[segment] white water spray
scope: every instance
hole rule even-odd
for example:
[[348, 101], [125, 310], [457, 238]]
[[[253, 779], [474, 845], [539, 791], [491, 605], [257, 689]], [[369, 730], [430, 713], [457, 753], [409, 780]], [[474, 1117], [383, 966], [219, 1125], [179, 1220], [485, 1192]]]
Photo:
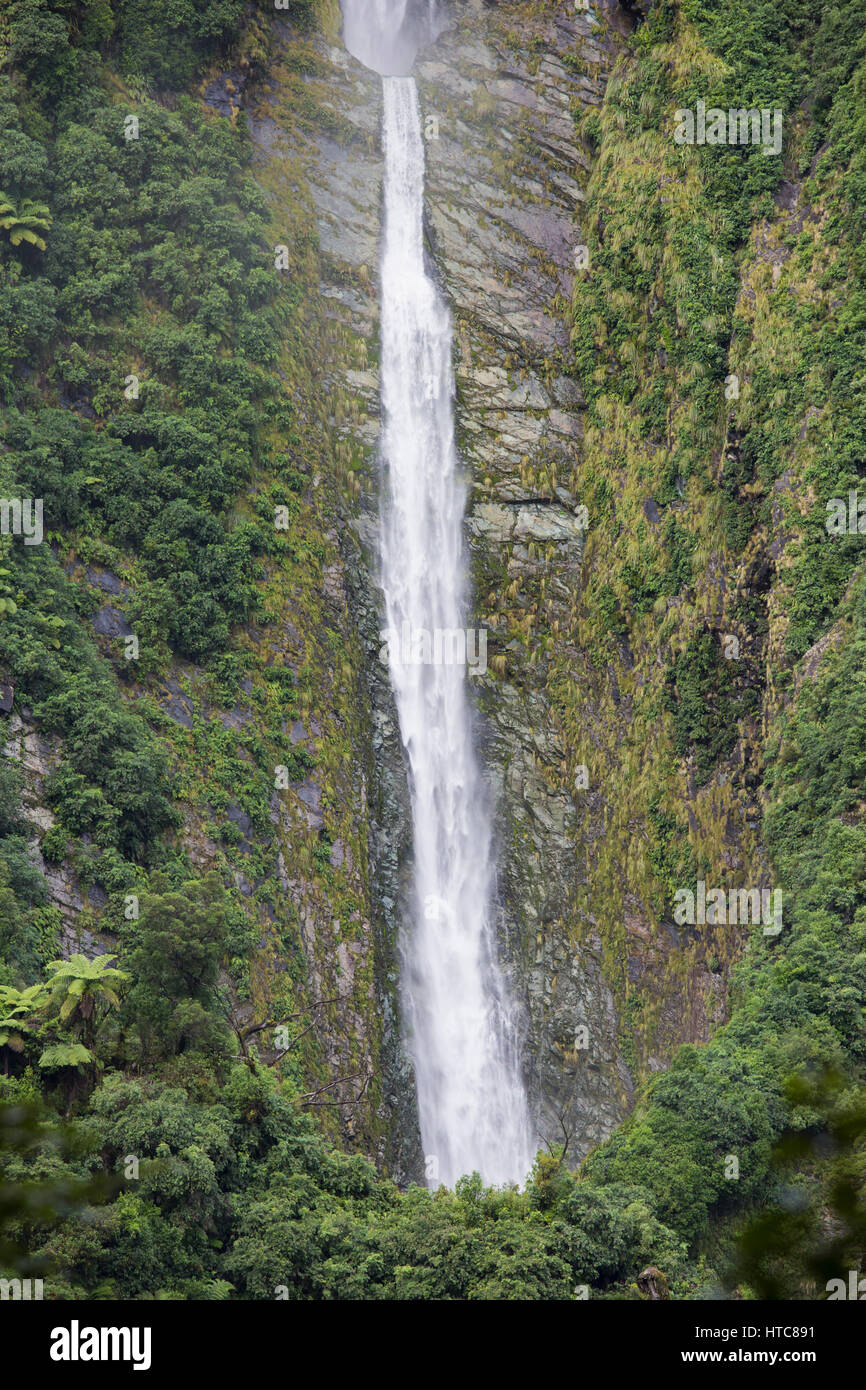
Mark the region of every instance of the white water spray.
[[[384, 417], [381, 445], [384, 473], [381, 530], [382, 580], [389, 631], [419, 635], [422, 660], [405, 661], [404, 642], [389, 643], [389, 665], [403, 742], [408, 754], [414, 838], [414, 905], [402, 942], [404, 1008], [410, 1030], [409, 1045], [415, 1068], [422, 1138], [430, 1181], [453, 1184], [460, 1175], [477, 1169], [488, 1183], [525, 1180], [535, 1154], [512, 1014], [496, 958], [490, 915], [494, 875], [489, 800], [474, 752], [465, 665], [447, 659], [449, 640], [437, 645], [436, 635], [466, 633], [465, 557], [462, 536], [465, 495], [454, 439], [451, 321], [447, 308], [425, 267], [423, 235], [424, 155], [418, 97], [412, 76], [384, 76], [384, 245], [381, 274], [381, 386]], [[384, 54], [384, 71], [393, 71], [392, 48], [380, 32], [364, 51]], [[389, 8], [390, 0], [345, 0], [347, 18], [355, 2], [370, 12]], [[394, 11], [403, 23], [406, 0], [394, 0]]]

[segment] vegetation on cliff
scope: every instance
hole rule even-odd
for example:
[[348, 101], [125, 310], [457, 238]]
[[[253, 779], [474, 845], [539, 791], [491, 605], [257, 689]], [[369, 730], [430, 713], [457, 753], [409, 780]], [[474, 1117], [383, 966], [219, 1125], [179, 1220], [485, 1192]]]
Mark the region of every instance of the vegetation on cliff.
[[[299, 927], [285, 904], [271, 804], [276, 766], [295, 785], [321, 760], [326, 814], [299, 846], [297, 863], [349, 940], [364, 903], [333, 845], [348, 840], [354, 653], [318, 595], [332, 548], [333, 502], [312, 499], [325, 433], [311, 381], [317, 347], [305, 295], [315, 282], [314, 233], [302, 198], [285, 199], [287, 224], [277, 226], [242, 118], [217, 119], [185, 90], [218, 54], [264, 53], [260, 24], [240, 1], [12, 0], [0, 20], [0, 496], [43, 497], [47, 545], [0, 537], [0, 678], [14, 687], [14, 710], [64, 751], [43, 786], [52, 824], [38, 826], [43, 865], [70, 863], [92, 898], [77, 926], [115, 943], [118, 957], [71, 950], [44, 875], [33, 865], [17, 761], [0, 763], [0, 1199], [11, 1241], [0, 1249], [3, 1267], [45, 1270], [52, 1298], [571, 1299], [585, 1291], [630, 1297], [645, 1264], [663, 1270], [674, 1297], [718, 1292], [726, 1280], [746, 1292], [814, 1294], [828, 1269], [863, 1259], [866, 846], [862, 821], [866, 609], [857, 536], [828, 536], [825, 503], [859, 484], [866, 433], [866, 59], [855, 0], [811, 9], [778, 0], [661, 1], [631, 39], [599, 112], [581, 123], [592, 158], [584, 222], [592, 272], [575, 284], [573, 354], [590, 413], [576, 472], [593, 520], [572, 627], [554, 651], [549, 682], [573, 765], [592, 720], [567, 655], [573, 637], [600, 669], [626, 649], [636, 716], [609, 769], [618, 804], [588, 890], [640, 1074], [655, 1000], [631, 1009], [621, 914], [604, 919], [612, 876], [634, 868], [631, 889], [667, 921], [673, 887], [719, 866], [725, 816], [762, 824], [745, 867], [785, 886], [784, 931], [745, 942], [707, 933], [702, 958], [733, 961], [730, 1019], [705, 1046], [688, 1046], [642, 1090], [633, 1118], [574, 1175], [560, 1150], [540, 1156], [525, 1193], [487, 1191], [470, 1175], [452, 1192], [401, 1191], [362, 1157], [336, 1148], [315, 1027], [318, 1007], [301, 963]], [[677, 148], [669, 137], [673, 109], [706, 104], [781, 107], [788, 132], [783, 152]], [[179, 669], [226, 715], [243, 692], [256, 718], [170, 720], [154, 694]], [[288, 603], [322, 645], [293, 672], [248, 635], [288, 616]], [[338, 715], [316, 754], [294, 744], [286, 725], [330, 702]], [[711, 807], [716, 841], [685, 826], [677, 788], [689, 779]], [[122, 618], [98, 643], [92, 621], [101, 601], [85, 571], [111, 584]], [[190, 855], [189, 820], [213, 845], [209, 874]], [[281, 962], [265, 993], [256, 981], [263, 937]], [[787, 537], [771, 595], [764, 571], [774, 529]], [[274, 274], [274, 241], [291, 246], [292, 284]], [[723, 768], [738, 740], [752, 750], [729, 784]], [[740, 633], [744, 660], [726, 662], [723, 633]], [[263, 1054], [275, 1023], [288, 1029], [278, 1056]], [[307, 89], [298, 85], [298, 120], [316, 120]], [[736, 579], [718, 603], [714, 566]], [[135, 667], [123, 651], [127, 635], [139, 639]]]
[[[731, 882], [726, 838], [707, 839], [692, 813], [675, 849], [677, 808], [691, 803], [700, 823], [761, 818], [763, 831], [755, 860], [737, 865], [737, 881], [780, 884], [785, 905], [780, 935], [757, 928], [731, 978], [731, 1019], [705, 1046], [681, 1048], [669, 1070], [649, 1083], [631, 1121], [585, 1164], [591, 1182], [636, 1182], [654, 1193], [657, 1214], [692, 1243], [727, 1237], [736, 1212], [784, 1200], [819, 1212], [834, 1172], [811, 1162], [782, 1180], [770, 1157], [783, 1130], [813, 1136], [822, 1130], [821, 1108], [852, 1117], [856, 1203], [863, 1204], [864, 944], [862, 773], [857, 753], [865, 605], [857, 537], [828, 535], [826, 501], [855, 487], [863, 468], [865, 339], [851, 327], [863, 317], [862, 159], [864, 43], [855, 6], [744, 5], [729, 0], [713, 5], [657, 4], [610, 82], [601, 112], [583, 121], [595, 153], [584, 222], [593, 273], [575, 280], [574, 345], [590, 408], [580, 480], [595, 492], [603, 545], [588, 547], [579, 618], [584, 639], [600, 656], [626, 645], [635, 704], [629, 743], [645, 742], [640, 779], [617, 778], [618, 831], [646, 819], [645, 893], [668, 921], [673, 888], [696, 878]], [[694, 109], [699, 99], [708, 107], [780, 109], [787, 133], [782, 149], [678, 145], [671, 139], [676, 109]], [[721, 930], [698, 929], [695, 949], [721, 964], [743, 948], [730, 923]], [[862, 1222], [852, 1222], [847, 1256], [861, 1259]], [[588, 888], [597, 912], [605, 909], [599, 878]], [[580, 706], [564, 691], [570, 721], [580, 721]], [[706, 784], [704, 807], [691, 799]]]

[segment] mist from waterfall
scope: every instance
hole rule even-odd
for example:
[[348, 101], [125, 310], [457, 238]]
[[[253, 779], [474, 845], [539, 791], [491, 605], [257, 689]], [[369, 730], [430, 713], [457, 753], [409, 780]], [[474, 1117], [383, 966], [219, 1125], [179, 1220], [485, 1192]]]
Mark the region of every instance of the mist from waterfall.
[[[409, 766], [414, 848], [414, 902], [401, 939], [403, 1007], [416, 1078], [421, 1132], [430, 1184], [452, 1184], [463, 1174], [477, 1169], [489, 1184], [524, 1180], [532, 1163], [534, 1148], [513, 1017], [496, 954], [490, 916], [495, 881], [489, 795], [475, 755], [465, 656], [480, 651], [477, 634], [467, 634], [466, 559], [462, 531], [466, 497], [454, 437], [452, 334], [449, 311], [425, 265], [423, 232], [424, 152], [418, 96], [413, 77], [385, 75], [383, 79], [384, 239], [381, 272], [382, 499], [380, 537], [390, 676]], [[395, 54], [408, 52], [406, 0], [344, 0], [346, 28], [356, 42], [360, 21], [386, 26], [365, 44], [392, 72]], [[408, 30], [420, 33], [417, 15]]]
[[440, 23], [435, 0], [342, 0], [343, 40], [348, 51], [367, 67], [383, 76], [408, 75], [411, 71], [417, 51], [439, 31]]

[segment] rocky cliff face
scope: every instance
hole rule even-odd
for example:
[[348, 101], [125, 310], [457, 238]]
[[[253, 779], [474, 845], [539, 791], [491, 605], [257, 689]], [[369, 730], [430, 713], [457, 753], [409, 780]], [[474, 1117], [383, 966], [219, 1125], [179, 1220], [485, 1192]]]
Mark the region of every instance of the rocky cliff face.
[[541, 1136], [555, 1142], [568, 1133], [572, 1152], [581, 1154], [613, 1129], [627, 1105], [631, 1079], [616, 1049], [614, 1006], [590, 932], [578, 950], [574, 942], [572, 901], [578, 876], [576, 799], [583, 794], [563, 776], [564, 747], [546, 690], [547, 646], [578, 588], [587, 517], [573, 483], [576, 444], [582, 431], [580, 386], [568, 373], [569, 345], [567, 314], [580, 238], [581, 179], [589, 161], [575, 130], [580, 110], [599, 103], [616, 44], [596, 15], [557, 5], [468, 7], [455, 10], [453, 23], [418, 68], [428, 131], [428, 192], [431, 247], [455, 307], [459, 440], [472, 485], [468, 525], [476, 589], [477, 621], [489, 630], [490, 672], [478, 686], [486, 758], [497, 794], [500, 836], [500, 938], [510, 965], [513, 991], [527, 1014], [527, 1078]]
[[[526, 1014], [526, 1074], [541, 1134], [555, 1141], [568, 1132], [574, 1153], [584, 1152], [612, 1129], [627, 1108], [632, 1081], [617, 1049], [614, 1005], [591, 933], [576, 947], [571, 904], [580, 872], [574, 790], [563, 773], [564, 749], [546, 690], [548, 642], [578, 587], [586, 517], [572, 484], [575, 443], [581, 432], [581, 391], [569, 373], [567, 313], [579, 237], [580, 175], [589, 161], [576, 136], [575, 119], [582, 107], [598, 103], [615, 49], [616, 33], [595, 17], [555, 5], [455, 6], [449, 26], [417, 64], [427, 147], [428, 244], [454, 313], [458, 438], [472, 488], [467, 528], [475, 582], [477, 623], [489, 632], [489, 670], [476, 683], [481, 739], [496, 799], [500, 850], [499, 934], [516, 1001]], [[380, 884], [384, 954], [393, 940], [409, 849], [401, 764], [388, 693], [377, 658], [374, 528], [376, 509], [376, 273], [379, 227], [379, 84], [335, 43], [312, 42], [316, 70], [303, 76], [307, 91], [327, 95], [333, 129], [295, 132], [291, 152], [302, 151], [322, 254], [321, 297], [352, 351], [332, 356], [328, 368], [356, 415], [339, 432], [359, 461], [357, 510], [345, 532], [343, 554], [365, 650], [374, 742], [369, 749], [381, 830], [371, 841], [371, 881]], [[406, 1079], [395, 1021], [391, 1047], [395, 1095]], [[279, 85], [270, 116], [254, 127], [263, 146], [272, 143], [268, 120], [281, 122]], [[285, 30], [286, 53], [298, 37]]]
[[[585, 548], [593, 566], [604, 545], [583, 480], [598, 481], [570, 346], [572, 284], [585, 265], [582, 207], [591, 158], [578, 133], [582, 117], [598, 106], [635, 14], [615, 4], [583, 11], [555, 4], [453, 5], [448, 26], [416, 64], [425, 125], [429, 248], [454, 314], [458, 437], [471, 488], [467, 528], [475, 589], [475, 621], [489, 633], [489, 670], [475, 681], [481, 743], [495, 796], [500, 849], [499, 936], [515, 999], [525, 1015], [527, 1079], [540, 1134], [581, 1155], [611, 1131], [629, 1109], [636, 1078], [664, 1065], [679, 1042], [704, 1040], [725, 1015], [725, 978], [742, 938], [736, 932], [724, 944], [676, 930], [660, 890], [671, 842], [687, 824], [710, 871], [761, 874], [749, 737], [738, 743], [709, 785], [697, 786], [693, 766], [655, 755], [641, 690], [663, 684], [666, 656], [659, 647], [633, 652], [625, 635], [601, 654], [585, 642]], [[376, 502], [376, 266], [379, 215], [378, 86], [338, 45], [318, 41], [319, 80], [337, 117], [334, 134], [310, 131], [311, 191], [328, 278], [321, 289], [333, 312], [364, 344], [365, 369], [337, 364], [333, 369], [362, 419], [343, 428], [359, 458], [357, 512], [350, 529], [363, 544], [346, 559], [366, 640], [368, 684], [383, 737], [375, 756], [384, 807], [394, 810], [401, 769], [390, 706], [373, 653], [376, 604], [372, 531]], [[388, 904], [386, 940], [393, 943], [400, 887], [388, 864], [407, 865], [406, 803], [401, 804], [399, 837], [380, 840]], [[723, 556], [705, 575], [706, 606], [725, 589]], [[645, 525], [657, 528], [660, 514], [652, 497], [642, 501]], [[615, 468], [598, 455], [598, 469], [619, 489]], [[695, 627], [686, 605], [682, 645]]]
[[[704, 1039], [724, 1014], [724, 970], [665, 921], [648, 863], [659, 863], [648, 824], [670, 839], [686, 824], [715, 865], [760, 864], [752, 790], [732, 798], [725, 786], [748, 763], [747, 739], [703, 790], [684, 763], [666, 781], [670, 818], [643, 777], [654, 755], [641, 689], [663, 680], [661, 653], [632, 650], [623, 634], [601, 656], [582, 642], [582, 591], [605, 543], [583, 489], [597, 462], [570, 347], [572, 282], [583, 266], [582, 209], [590, 156], [578, 135], [581, 115], [597, 107], [633, 16], [613, 3], [582, 12], [561, 0], [534, 3], [454, 4], [448, 26], [416, 64], [425, 125], [429, 251], [454, 312], [458, 439], [470, 486], [467, 534], [474, 581], [475, 623], [488, 629], [488, 671], [474, 679], [481, 746], [495, 798], [499, 847], [498, 929], [502, 953], [526, 1031], [525, 1070], [540, 1134], [578, 1158], [606, 1136], [628, 1111], [637, 1075], [665, 1064], [677, 1042]], [[263, 668], [288, 668], [296, 684], [284, 731], [311, 765], [272, 799], [267, 851], [215, 763], [184, 782], [185, 847], [197, 868], [225, 859], [262, 931], [242, 1019], [271, 1017], [291, 977], [293, 1005], [315, 1021], [302, 1058], [310, 1084], [341, 1104], [324, 1113], [344, 1142], [369, 1152], [401, 1181], [423, 1174], [411, 1072], [401, 1041], [397, 938], [413, 852], [405, 769], [386, 672], [379, 659], [380, 601], [376, 580], [378, 387], [377, 302], [381, 180], [380, 82], [345, 53], [337, 32], [302, 32], [276, 17], [265, 78], [247, 88], [248, 64], [211, 77], [202, 97], [227, 120], [244, 110], [257, 149], [257, 176], [271, 198], [274, 243], [288, 247], [292, 268], [285, 290], [296, 307], [297, 338], [287, 345], [285, 378], [297, 421], [296, 458], [305, 478], [299, 504], [307, 544], [267, 575], [264, 621], [239, 640], [243, 699], [223, 708], [203, 672], [180, 662], [150, 688], [180, 764], [259, 735]], [[50, 870], [52, 891], [77, 945], [98, 928], [99, 903], [69, 863]], [[11, 732], [30, 776], [30, 815], [38, 827], [41, 779], [57, 752], [18, 724]], [[236, 845], [228, 851], [213, 838], [213, 791], [217, 784]], [[725, 571], [723, 561], [707, 566], [704, 596], [721, 595], [716, 624], [724, 624]], [[639, 499], [648, 529], [659, 522], [651, 496]], [[91, 586], [119, 580], [82, 570], [75, 576]], [[636, 999], [641, 1005], [641, 1038], [632, 1037]]]
[[[307, 301], [312, 349], [308, 387], [324, 438], [320, 485], [330, 493], [326, 506], [334, 531], [329, 580], [348, 628], [343, 676], [348, 679], [353, 737], [342, 745], [343, 769], [360, 812], [357, 869], [366, 930], [346, 973], [345, 950], [319, 920], [311, 923], [303, 944], [306, 963], [325, 995], [349, 996], [354, 1035], [366, 1050], [369, 1077], [375, 1079], [348, 1124], [342, 1115], [342, 1141], [372, 1153], [398, 1181], [424, 1177], [412, 1071], [403, 1047], [398, 986], [397, 938], [411, 871], [411, 818], [404, 761], [386, 667], [379, 659], [380, 599], [375, 580], [378, 501], [376, 446], [378, 437], [377, 296], [381, 179], [380, 80], [354, 61], [335, 38], [301, 36], [291, 25], [275, 21], [269, 91], [247, 108], [262, 181], [278, 207], [283, 199], [301, 207], [305, 232], [313, 248], [300, 291]], [[337, 1075], [345, 1060], [339, 1039], [347, 1021], [345, 1001], [325, 1028], [328, 1073]], [[314, 684], [317, 701], [328, 702], [328, 677], [322, 672]]]

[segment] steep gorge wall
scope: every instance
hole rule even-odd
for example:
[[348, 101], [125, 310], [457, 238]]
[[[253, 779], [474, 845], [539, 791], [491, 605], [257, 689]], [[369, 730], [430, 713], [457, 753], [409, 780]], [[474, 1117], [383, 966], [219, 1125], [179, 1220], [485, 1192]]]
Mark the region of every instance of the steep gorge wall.
[[451, 26], [419, 65], [422, 98], [438, 138], [428, 140], [428, 193], [431, 246], [454, 306], [457, 345], [457, 421], [462, 454], [472, 483], [468, 522], [478, 623], [488, 630], [489, 673], [477, 686], [486, 759], [497, 795], [500, 848], [500, 938], [511, 969], [513, 995], [527, 1014], [527, 1078], [541, 1136], [556, 1143], [568, 1133], [572, 1152], [581, 1154], [610, 1132], [627, 1108], [631, 1080], [616, 1049], [614, 1000], [601, 972], [597, 939], [590, 934], [576, 950], [572, 930], [572, 901], [578, 876], [576, 790], [564, 773], [564, 749], [546, 688], [548, 648], [578, 586], [585, 535], [574, 468], [582, 426], [581, 387], [570, 371], [568, 315], [588, 155], [577, 137], [576, 115], [599, 103], [616, 51], [616, 36], [593, 15], [558, 5], [458, 7]]
[[[496, 799], [500, 850], [499, 933], [515, 999], [525, 1014], [527, 1077], [541, 1135], [555, 1141], [565, 1128], [578, 1155], [608, 1134], [628, 1108], [632, 1080], [617, 1050], [614, 999], [602, 973], [598, 939], [575, 946], [571, 905], [581, 868], [575, 851], [577, 811], [546, 686], [547, 648], [579, 582], [584, 529], [574, 482], [575, 445], [581, 430], [581, 390], [568, 368], [568, 318], [581, 194], [578, 176], [589, 161], [576, 136], [575, 118], [582, 106], [598, 104], [616, 48], [616, 31], [560, 6], [456, 7], [449, 26], [418, 64], [427, 153], [428, 232], [431, 252], [452, 305], [455, 321], [458, 438], [472, 488], [468, 525], [479, 625], [488, 629], [489, 670], [474, 680], [480, 714], [479, 733]], [[358, 461], [357, 513], [347, 530], [346, 552], [367, 656], [368, 683], [382, 734], [375, 751], [385, 807], [394, 812], [398, 772], [393, 729], [374, 640], [376, 599], [365, 577], [376, 573], [373, 537], [378, 487], [375, 453], [377, 405], [375, 293], [379, 222], [378, 84], [335, 43], [313, 39], [317, 69], [302, 78], [334, 111], [333, 131], [304, 131], [302, 142], [326, 275], [320, 288], [330, 314], [362, 347], [359, 362], [333, 359], [329, 368], [362, 417], [341, 429]], [[390, 840], [371, 872], [393, 886]], [[400, 804], [401, 863], [408, 852], [405, 805]], [[282, 107], [278, 68], [274, 120]], [[388, 887], [388, 907], [399, 903]]]
[[[702, 480], [672, 499], [658, 481], [675, 454], [675, 434], [661, 453], [656, 444], [624, 444], [624, 423], [587, 427], [583, 386], [572, 349], [572, 327], [586, 281], [574, 251], [590, 239], [582, 214], [594, 160], [580, 127], [599, 107], [636, 16], [617, 5], [584, 13], [556, 3], [454, 6], [449, 26], [416, 64], [425, 121], [429, 247], [454, 311], [458, 433], [470, 483], [468, 526], [477, 622], [489, 632], [489, 671], [475, 682], [481, 743], [496, 796], [500, 849], [499, 938], [527, 1030], [527, 1078], [541, 1135], [581, 1155], [609, 1133], [629, 1110], [636, 1081], [666, 1064], [680, 1042], [704, 1042], [727, 1015], [728, 972], [744, 948], [748, 927], [678, 928], [672, 917], [672, 892], [704, 876], [708, 884], [764, 886], [770, 881], [760, 834], [762, 743], [778, 705], [767, 672], [768, 613], [780, 613], [771, 593], [781, 535], [758, 527], [743, 553], [719, 535], [717, 498], [732, 484], [720, 480], [736, 455], [735, 436], [706, 437]], [[321, 237], [366, 277], [376, 241], [376, 157], [366, 76], [332, 49], [339, 114], [371, 141], [368, 154], [330, 156], [317, 198]], [[694, 643], [706, 635], [715, 651], [726, 635], [737, 635], [739, 663], [713, 675], [728, 694], [708, 702], [709, 719], [728, 726], [708, 767], [674, 723], [687, 699]], [[661, 629], [613, 596], [615, 585], [653, 590], [655, 569], [674, 566], [671, 524], [691, 532], [692, 581], [662, 582]], [[344, 378], [375, 420], [375, 372], [363, 379]], [[766, 231], [743, 254], [741, 305], [749, 303], [749, 283]], [[372, 515], [375, 470], [362, 483], [362, 517]], [[657, 110], [655, 139], [665, 149], [667, 112]], [[685, 391], [675, 411], [689, 409]]]
[[[515, 1000], [526, 1018], [526, 1076], [541, 1135], [582, 1156], [628, 1113], [637, 1080], [666, 1064], [680, 1041], [703, 1041], [725, 1017], [728, 974], [746, 934], [678, 931], [670, 917], [670, 890], [702, 872], [710, 882], [765, 883], [760, 830], [761, 743], [780, 701], [763, 677], [769, 648], [778, 649], [784, 624], [774, 588], [785, 540], [780, 518], [797, 482], [779, 483], [773, 517], [737, 553], [718, 541], [713, 504], [674, 483], [664, 496], [657, 479], [665, 451], [633, 442], [617, 414], [587, 426], [586, 391], [574, 358], [575, 249], [589, 239], [583, 213], [594, 162], [580, 120], [598, 110], [634, 17], [614, 4], [581, 13], [562, 0], [454, 6], [448, 27], [417, 63], [426, 137], [429, 250], [454, 311], [458, 434], [471, 492], [467, 522], [477, 625], [488, 629], [488, 672], [473, 678], [484, 758], [496, 798], [499, 847], [498, 933]], [[296, 1060], [330, 1130], [402, 1179], [423, 1175], [411, 1072], [401, 1041], [396, 941], [412, 863], [405, 767], [385, 668], [379, 660], [380, 600], [376, 584], [378, 273], [381, 179], [379, 81], [344, 52], [333, 14], [320, 30], [302, 32], [279, 16], [271, 21], [254, 83], [242, 51], [228, 71], [210, 74], [201, 96], [226, 121], [245, 111], [256, 150], [256, 177], [271, 199], [273, 242], [289, 249], [285, 290], [293, 315], [280, 368], [296, 431], [280, 444], [302, 476], [291, 548], [268, 563], [261, 618], [235, 637], [241, 692], [225, 701], [204, 671], [185, 661], [130, 686], [181, 768], [182, 842], [195, 869], [224, 868], [260, 932], [239, 1019], [251, 1025], [294, 1009], [315, 1023]], [[757, 698], [708, 774], [676, 749], [666, 695], [675, 663], [702, 629], [739, 633]], [[700, 537], [694, 581], [649, 614], [616, 613], [612, 584], [665, 550], [664, 508]], [[108, 943], [102, 889], [79, 872], [74, 856], [46, 870], [68, 950]], [[758, 230], [744, 257], [738, 312], [748, 319], [765, 278], [785, 276], [784, 225], [803, 217], [799, 182]], [[266, 764], [280, 762], [274, 732], [310, 758], [285, 791], [271, 795], [269, 830], [256, 825], [237, 787], [263, 740]], [[101, 596], [94, 637], [111, 659], [128, 626], [123, 616], [128, 578], [71, 557], [69, 575]], [[40, 835], [52, 827], [41, 784], [61, 750], [30, 727], [26, 715], [8, 731], [29, 775], [29, 817]], [[710, 484], [737, 470], [737, 428], [723, 421], [705, 451]], [[262, 477], [245, 505], [283, 500], [277, 479]], [[282, 712], [270, 676], [279, 668], [293, 675]], [[259, 1050], [272, 1063], [277, 1053], [264, 1033]]]

